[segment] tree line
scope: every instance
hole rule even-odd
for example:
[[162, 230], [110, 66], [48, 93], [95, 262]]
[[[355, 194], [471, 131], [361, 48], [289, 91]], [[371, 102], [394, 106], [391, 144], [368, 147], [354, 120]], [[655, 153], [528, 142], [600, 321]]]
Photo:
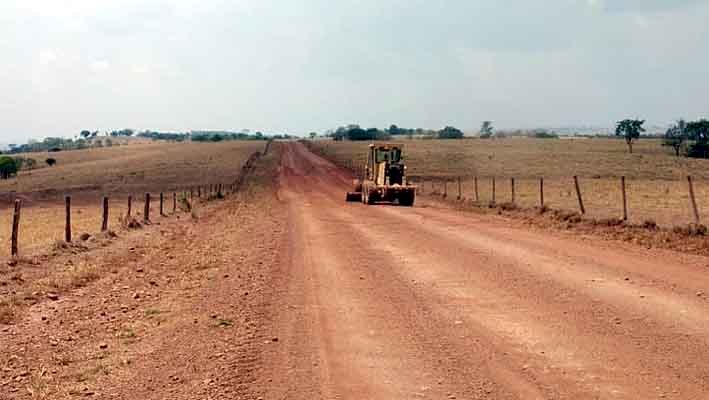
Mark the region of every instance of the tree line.
[[[672, 147], [676, 156], [684, 155], [695, 158], [709, 158], [709, 120], [703, 119], [688, 122], [681, 119], [667, 129], [663, 137], [663, 146]], [[644, 127], [645, 120], [635, 119], [625, 119], [616, 123], [615, 135], [624, 138], [628, 147], [629, 154], [633, 152], [633, 143], [640, 138], [642, 133], [646, 131]]]
[[[30, 171], [36, 168], [38, 162], [34, 158], [17, 156], [18, 157], [0, 156], [0, 179], [8, 179], [16, 175], [21, 170], [28, 170]], [[58, 161], [54, 158], [50, 157], [45, 159], [45, 163], [49, 166], [54, 166]]]
[[666, 131], [663, 143], [663, 145], [671, 147], [674, 149], [676, 155], [679, 156], [683, 153], [688, 157], [701, 158], [709, 158], [709, 120], [703, 119], [688, 122], [681, 119]]
[[[432, 138], [449, 139], [460, 139], [464, 137], [464, 133], [460, 130], [452, 126], [447, 126], [440, 130], [430, 130], [419, 128], [414, 129], [410, 128], [401, 128], [393, 124], [388, 128], [384, 129], [374, 128], [362, 128], [356, 124], [345, 125], [333, 130], [329, 130], [325, 133], [325, 137], [329, 137], [337, 141], [344, 140], [362, 141], [365, 140], [387, 140], [394, 136], [408, 136], [406, 137], [420, 136]], [[314, 138], [316, 135], [314, 132], [309, 135]]]
[[102, 147], [110, 147], [122, 144], [117, 138], [135, 137], [156, 140], [176, 142], [192, 141], [199, 142], [216, 142], [232, 140], [258, 140], [281, 139], [291, 139], [295, 137], [287, 134], [265, 135], [260, 132], [251, 133], [248, 129], [240, 132], [220, 131], [163, 132], [147, 130], [137, 132], [131, 129], [110, 130], [102, 133], [98, 131], [83, 130], [77, 135], [71, 138], [55, 137], [48, 137], [41, 140], [30, 140], [24, 144], [8, 144], [8, 150], [0, 151], [0, 154], [6, 153], [11, 154], [38, 152], [53, 152]]

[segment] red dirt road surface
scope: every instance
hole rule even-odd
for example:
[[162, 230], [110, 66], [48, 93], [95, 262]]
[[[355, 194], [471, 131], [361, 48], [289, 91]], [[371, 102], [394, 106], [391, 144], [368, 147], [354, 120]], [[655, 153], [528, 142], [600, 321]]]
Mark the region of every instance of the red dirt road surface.
[[373, 206], [343, 202], [351, 177], [297, 143], [285, 143], [263, 160], [260, 171], [244, 194], [204, 208], [198, 221], [173, 221], [136, 236], [122, 237], [106, 248], [83, 254], [82, 261], [100, 263], [107, 275], [83, 288], [63, 294], [58, 301], [41, 300], [27, 309], [15, 324], [0, 328], [0, 399], [83, 397], [133, 399], [709, 399], [709, 259], [550, 231], [519, 227], [514, 221], [447, 209], [420, 198], [415, 207]]

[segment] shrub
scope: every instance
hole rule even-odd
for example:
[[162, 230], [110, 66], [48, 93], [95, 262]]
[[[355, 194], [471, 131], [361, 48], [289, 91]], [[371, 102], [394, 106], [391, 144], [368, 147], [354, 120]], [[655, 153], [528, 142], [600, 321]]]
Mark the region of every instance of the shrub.
[[7, 179], [16, 174], [18, 170], [18, 166], [17, 161], [10, 157], [4, 156], [0, 158], [0, 179]]
[[697, 142], [687, 148], [687, 157], [700, 158], [709, 158], [709, 142]]
[[438, 138], [441, 139], [460, 139], [464, 136], [463, 132], [456, 128], [451, 126], [446, 126], [445, 128], [438, 132]]

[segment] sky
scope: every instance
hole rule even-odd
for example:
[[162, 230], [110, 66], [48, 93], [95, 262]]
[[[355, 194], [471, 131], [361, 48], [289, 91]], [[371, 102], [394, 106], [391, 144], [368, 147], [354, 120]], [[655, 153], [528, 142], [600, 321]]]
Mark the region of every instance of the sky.
[[436, 129], [449, 125], [475, 132], [483, 120], [492, 120], [499, 129], [571, 126], [611, 126], [621, 118], [642, 118], [653, 124], [665, 124], [679, 118], [709, 117], [709, 0], [298, 0], [0, 0], [0, 142], [13, 142], [48, 136], [72, 136], [84, 129], [104, 131], [125, 128], [176, 131], [211, 129], [237, 130], [246, 129], [302, 135], [352, 123], [367, 127], [403, 126]]

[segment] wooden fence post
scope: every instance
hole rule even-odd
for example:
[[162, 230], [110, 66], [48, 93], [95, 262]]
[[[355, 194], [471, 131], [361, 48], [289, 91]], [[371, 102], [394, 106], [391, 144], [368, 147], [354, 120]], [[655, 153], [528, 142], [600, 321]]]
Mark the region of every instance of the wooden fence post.
[[201, 198], [201, 186], [198, 186], [197, 188], [197, 192], [198, 198]]
[[458, 177], [457, 178], [458, 191], [457, 200], [461, 200], [462, 198], [462, 192], [461, 179], [462, 178]]
[[581, 192], [579, 183], [577, 175], [573, 177], [576, 192], [578, 200], [581, 213], [581, 214], [585, 214], [585, 209]]
[[11, 240], [11, 255], [14, 257], [18, 255], [18, 244], [19, 228], [21, 209], [21, 200], [17, 199], [15, 201], [12, 227]]
[[144, 214], [144, 222], [149, 222], [150, 216], [149, 218], [150, 208], [150, 193], [146, 193], [145, 195]]
[[695, 223], [699, 224], [700, 222], [700, 218], [697, 205], [696, 202], [695, 196], [692, 179], [691, 176], [687, 176], [689, 191], [690, 198], [694, 217]]
[[172, 209], [173, 215], [176, 211], [177, 201], [176, 199], [177, 197], [175, 192], [173, 192], [173, 211]]
[[514, 204], [515, 204], [515, 179], [513, 176], [511, 179], [511, 203]]
[[444, 188], [443, 197], [446, 198], [447, 198], [447, 191], [448, 183], [447, 179], [444, 179]]
[[163, 192], [160, 192], [160, 216], [164, 216], [164, 209], [163, 205], [164, 201], [164, 197]]
[[628, 219], [627, 198], [626, 191], [626, 187], [625, 176], [621, 176], [621, 181], [622, 199], [622, 203], [623, 221], [627, 221]]
[[108, 220], [109, 210], [108, 197], [104, 195], [103, 200], [103, 211], [102, 220], [101, 231], [107, 231], [108, 229]]
[[544, 196], [544, 178], [542, 177], [540, 177], [539, 185], [539, 189], [540, 197], [539, 196], [540, 202], [540, 208], [543, 208], [545, 203]]
[[478, 178], [476, 175], [474, 178], [474, 189], [475, 201], [478, 202], [479, 202], [479, 197], [478, 182]]
[[71, 222], [71, 197], [66, 195], [65, 200], [66, 209], [65, 228], [65, 242], [69, 243], [72, 241]]
[[496, 202], [496, 192], [495, 177], [492, 177], [492, 203], [495, 204]]
[[132, 195], [130, 195], [128, 196], [127, 207], [127, 217], [129, 217], [131, 216], [132, 208]]

